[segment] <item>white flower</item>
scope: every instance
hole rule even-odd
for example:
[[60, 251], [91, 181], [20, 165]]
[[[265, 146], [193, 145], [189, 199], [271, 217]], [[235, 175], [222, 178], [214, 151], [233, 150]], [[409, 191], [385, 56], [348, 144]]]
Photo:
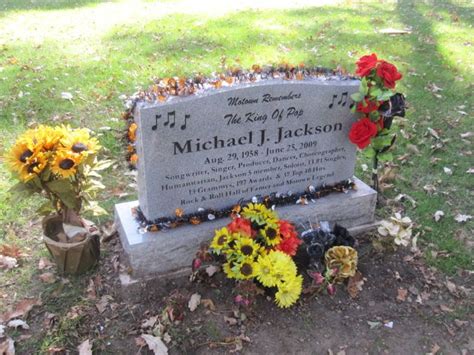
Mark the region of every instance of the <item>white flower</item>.
[[389, 221], [383, 219], [378, 229], [379, 234], [384, 237], [392, 237], [395, 245], [409, 246], [412, 234], [412, 229], [413, 223], [409, 217], [402, 217], [400, 213], [395, 213], [395, 215], [391, 217]]

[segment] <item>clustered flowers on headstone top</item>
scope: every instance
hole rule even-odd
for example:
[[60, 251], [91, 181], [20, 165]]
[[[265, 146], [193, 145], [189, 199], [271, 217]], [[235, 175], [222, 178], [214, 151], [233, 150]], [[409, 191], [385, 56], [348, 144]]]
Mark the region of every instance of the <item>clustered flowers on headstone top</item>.
[[289, 221], [280, 220], [275, 212], [261, 204], [250, 203], [242, 210], [240, 215], [225, 227], [216, 231], [210, 246], [211, 252], [222, 256], [224, 260], [223, 269], [228, 278], [239, 280], [256, 280], [265, 287], [276, 288], [275, 301], [278, 306], [286, 308], [294, 304], [301, 294], [303, 278], [298, 272], [296, 265], [292, 259], [302, 241], [300, 240], [294, 227]]
[[19, 181], [11, 190], [19, 194], [39, 193], [50, 200], [39, 208], [39, 213], [48, 213], [54, 210], [63, 215], [63, 220], [72, 223], [77, 222], [77, 216], [81, 210], [89, 210], [95, 214], [101, 214], [106, 212], [94, 201], [95, 193], [103, 187], [99, 171], [105, 169], [111, 164], [107, 161], [98, 161], [97, 156], [100, 146], [96, 138], [92, 137], [88, 129], [73, 129], [67, 126], [61, 126], [53, 127], [41, 125], [36, 128], [28, 130], [19, 136], [7, 155], [6, 160], [9, 169]]
[[[392, 124], [393, 117], [397, 116], [404, 117], [405, 111], [405, 100], [403, 95], [395, 92], [396, 84], [402, 77], [396, 66], [384, 60], [378, 58], [376, 54], [372, 54], [361, 57], [357, 62], [356, 75], [361, 77], [359, 92], [351, 95], [356, 104], [352, 110], [361, 114], [358, 121], [353, 124], [349, 133], [349, 140], [359, 148], [364, 150], [366, 156], [374, 159], [374, 171], [377, 169], [378, 161], [391, 161], [393, 157], [389, 149], [395, 141], [396, 136], [390, 131]], [[374, 187], [377, 187], [377, 174], [374, 173]]]

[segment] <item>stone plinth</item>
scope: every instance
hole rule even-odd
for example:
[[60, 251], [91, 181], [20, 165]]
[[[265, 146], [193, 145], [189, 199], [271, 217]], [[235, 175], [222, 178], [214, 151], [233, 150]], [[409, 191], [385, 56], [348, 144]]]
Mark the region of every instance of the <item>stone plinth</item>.
[[[221, 219], [196, 225], [187, 225], [165, 231], [140, 233], [138, 225], [131, 213], [132, 208], [138, 206], [138, 201], [133, 201], [115, 205], [115, 221], [125, 253], [133, 270], [132, 277], [137, 278], [154, 277], [174, 273], [190, 267], [192, 261], [201, 243], [208, 241], [213, 237], [215, 229], [220, 228], [229, 222], [229, 219]], [[355, 177], [357, 190], [341, 193], [333, 193], [307, 205], [291, 205], [280, 207], [276, 210], [281, 218], [293, 221], [311, 221], [326, 220], [339, 223], [347, 228], [361, 231], [361, 226], [369, 225], [374, 222], [374, 216], [377, 192]]]

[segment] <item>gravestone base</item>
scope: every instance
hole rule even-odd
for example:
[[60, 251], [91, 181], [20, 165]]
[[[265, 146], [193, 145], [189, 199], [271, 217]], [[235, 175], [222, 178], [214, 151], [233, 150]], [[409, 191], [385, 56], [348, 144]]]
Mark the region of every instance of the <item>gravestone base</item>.
[[[115, 223], [120, 236], [122, 245], [132, 271], [130, 276], [122, 276], [121, 281], [124, 286], [132, 284], [138, 280], [176, 275], [189, 268], [201, 244], [212, 239], [215, 230], [227, 224], [229, 219], [220, 219], [203, 223], [199, 225], [185, 225], [177, 228], [164, 231], [140, 233], [138, 223], [132, 215], [131, 209], [138, 206], [138, 201], [119, 203], [115, 207]], [[303, 222], [325, 220], [338, 223], [357, 234], [374, 227], [374, 216], [377, 194], [374, 190], [359, 179], [354, 178], [356, 189], [343, 193], [334, 192], [307, 205], [289, 205], [276, 208], [280, 218]]]

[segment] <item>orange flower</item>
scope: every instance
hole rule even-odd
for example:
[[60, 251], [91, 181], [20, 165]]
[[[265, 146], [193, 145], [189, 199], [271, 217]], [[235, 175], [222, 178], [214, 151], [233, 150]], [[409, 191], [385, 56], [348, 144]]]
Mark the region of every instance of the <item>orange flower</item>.
[[128, 137], [131, 142], [135, 142], [136, 138], [137, 123], [131, 123], [128, 130]]

